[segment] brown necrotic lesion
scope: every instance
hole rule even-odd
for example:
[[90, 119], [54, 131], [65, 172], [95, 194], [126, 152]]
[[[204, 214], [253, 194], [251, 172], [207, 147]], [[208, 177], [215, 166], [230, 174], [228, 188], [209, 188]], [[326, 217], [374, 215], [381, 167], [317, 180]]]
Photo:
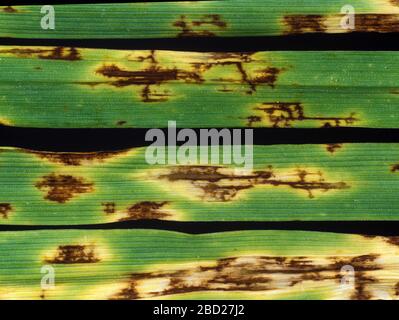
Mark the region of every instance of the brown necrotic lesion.
[[352, 125], [359, 120], [354, 112], [351, 113], [347, 116], [341, 117], [311, 116], [307, 115], [304, 108], [300, 102], [266, 102], [254, 109], [263, 113], [259, 116], [249, 116], [247, 125], [252, 126], [257, 123], [260, 123], [264, 121], [271, 124], [275, 128], [285, 127], [288, 128], [293, 126], [296, 122], [315, 121], [320, 123], [321, 127], [326, 128], [348, 126]]
[[103, 204], [102, 202], [103, 212], [107, 215], [111, 215], [115, 213], [116, 213], [116, 203], [114, 202], [104, 202]]
[[8, 219], [9, 215], [12, 211], [13, 209], [10, 203], [0, 203], [0, 217], [2, 217], [4, 219]]
[[139, 70], [131, 70], [125, 69], [114, 64], [108, 65], [104, 65], [95, 71], [96, 73], [112, 80], [113, 81], [109, 84], [115, 87], [142, 86], [141, 95], [141, 100], [144, 102], [158, 102], [167, 101], [170, 94], [166, 91], [159, 92], [155, 91], [153, 87], [158, 87], [162, 84], [172, 81], [176, 81], [181, 80], [186, 82], [201, 83], [204, 81], [201, 75], [192, 71], [187, 71], [176, 68], [168, 68], [161, 65], [156, 58], [156, 53], [153, 49], [147, 57], [137, 57], [138, 62], [148, 61], [149, 65], [147, 68]]
[[326, 180], [322, 172], [313, 172], [303, 169], [298, 169], [292, 173], [277, 173], [273, 167], [269, 167], [265, 170], [253, 171], [242, 173], [238, 173], [233, 170], [218, 166], [179, 166], [170, 168], [169, 173], [161, 173], [157, 178], [164, 179], [172, 183], [177, 182], [185, 182], [193, 186], [195, 190], [200, 190], [200, 200], [214, 202], [226, 202], [234, 200], [241, 191], [251, 189], [258, 186], [287, 187], [297, 190], [305, 191], [310, 198], [315, 198], [315, 192], [327, 192], [333, 190], [339, 190], [348, 189], [349, 185], [344, 182], [331, 182]]
[[[266, 85], [272, 88], [274, 88], [280, 74], [284, 69], [270, 66], [255, 70], [251, 73], [246, 70], [246, 64], [252, 62], [251, 53], [229, 54], [224, 55], [219, 53], [220, 54], [212, 54], [212, 59], [205, 63], [193, 63], [196, 69], [202, 74], [211, 69], [218, 66], [227, 67], [233, 67], [238, 75], [238, 79], [220, 77], [212, 80], [221, 83], [243, 84], [247, 86], [246, 94], [252, 94], [256, 92], [259, 85]], [[224, 84], [221, 90], [219, 89], [220, 92], [229, 92], [229, 90]]]
[[100, 261], [99, 257], [97, 256], [96, 249], [95, 245], [62, 245], [57, 248], [55, 255], [52, 257], [44, 259], [46, 263], [55, 264], [80, 264], [95, 263]]
[[149, 201], [143, 201], [134, 204], [127, 209], [127, 217], [122, 218], [121, 221], [130, 220], [158, 220], [165, 219], [171, 215], [167, 212], [163, 211], [162, 208], [170, 203], [166, 201], [161, 202]]
[[163, 220], [171, 217], [172, 213], [164, 208], [171, 203], [168, 201], [141, 201], [133, 204], [122, 210], [118, 210], [116, 202], [108, 202], [102, 203], [103, 211], [108, 215], [115, 215], [118, 217], [118, 221], [149, 220]]
[[227, 28], [227, 22], [223, 21], [221, 16], [217, 14], [206, 14], [197, 19], [188, 19], [185, 15], [181, 15], [178, 20], [173, 23], [173, 27], [176, 27], [180, 29], [180, 31], [177, 35], [177, 37], [212, 37], [216, 36], [214, 29], [215, 30], [221, 31]]
[[75, 176], [52, 173], [42, 177], [35, 185], [40, 191], [46, 192], [45, 199], [56, 202], [60, 203], [64, 203], [68, 201], [74, 197], [80, 194], [89, 193], [94, 191], [94, 183], [86, 181], [83, 177], [77, 177]]
[[[199, 59], [189, 63], [187, 69], [176, 67], [168, 67], [159, 62], [156, 56], [156, 51], [152, 50], [148, 56], [141, 56], [134, 59], [139, 62], [145, 62], [149, 65], [144, 68], [130, 70], [129, 68], [120, 66], [116, 64], [106, 64], [97, 69], [95, 73], [111, 80], [110, 81], [78, 82], [78, 84], [94, 86], [106, 84], [117, 88], [121, 88], [131, 86], [137, 86], [142, 87], [140, 96], [142, 102], [161, 102], [168, 101], [172, 95], [168, 90], [160, 90], [161, 86], [173, 82], [181, 82], [195, 84], [202, 84], [212, 81], [222, 84], [222, 90], [217, 91], [226, 93], [234, 91], [226, 87], [226, 84], [243, 84], [248, 88], [244, 93], [249, 94], [256, 92], [258, 86], [265, 85], [274, 88], [280, 74], [283, 70], [279, 68], [271, 66], [266, 66], [249, 72], [246, 67], [255, 61], [252, 57], [255, 53], [212, 53], [205, 55], [203, 59]], [[207, 79], [205, 76], [207, 72], [217, 67], [228, 68], [232, 77], [223, 77], [216, 79]]]
[[343, 145], [344, 144], [333, 143], [332, 144], [328, 144], [326, 145], [326, 149], [329, 153], [333, 154], [337, 152], [338, 150], [342, 149]]
[[356, 13], [354, 16], [354, 28], [343, 29], [340, 23], [341, 19], [345, 18], [345, 14], [339, 15], [307, 15], [297, 14], [284, 16], [282, 22], [285, 34], [319, 33], [354, 32], [379, 32], [383, 33], [390, 32], [399, 32], [399, 16], [396, 14], [388, 13], [384, 14], [378, 13]]
[[321, 15], [302, 15], [296, 14], [298, 15], [288, 15], [283, 17], [283, 24], [286, 29], [285, 33], [290, 34], [313, 33], [317, 32], [318, 33], [327, 31], [327, 27], [325, 23], [326, 17]]
[[167, 271], [140, 273], [131, 274], [128, 281], [123, 288], [109, 298], [114, 299], [121, 299], [125, 300], [155, 298], [163, 296], [206, 291], [219, 292], [235, 291], [240, 292], [264, 292], [294, 288], [301, 285], [318, 284], [322, 285], [322, 281], [328, 281], [335, 286], [340, 286], [342, 277], [341, 270], [344, 266], [352, 266], [356, 272], [356, 283], [349, 291], [349, 299], [369, 299], [373, 298], [371, 286], [378, 282], [372, 273], [383, 268], [376, 260], [380, 257], [376, 254], [351, 257], [337, 257], [333, 256], [321, 257], [311, 257], [299, 256], [295, 257], [273, 256], [256, 256], [230, 257], [217, 260], [213, 263], [206, 263], [184, 268], [177, 268]]
[[171, 214], [163, 210], [164, 207], [170, 203], [167, 201], [160, 202], [150, 201], [143, 201], [134, 204], [126, 209], [127, 215], [121, 218], [120, 221], [139, 220], [160, 220], [165, 219], [171, 216]]
[[68, 166], [79, 166], [85, 163], [102, 162], [116, 157], [123, 154], [127, 154], [128, 150], [112, 151], [83, 152], [69, 153], [71, 152], [54, 152], [40, 151], [26, 150], [27, 153], [33, 154], [38, 157], [47, 160], [51, 162], [62, 164]]
[[0, 50], [0, 54], [11, 54], [23, 58], [30, 58], [35, 57], [40, 59], [55, 60], [73, 61], [77, 61], [82, 59], [80, 51], [76, 48], [72, 47], [68, 48], [64, 47], [46, 48], [16, 48]]
[[2, 7], [2, 11], [5, 13], [18, 13], [18, 10], [12, 6], [4, 6], [6, 7]]
[[390, 32], [399, 32], [399, 15], [395, 14], [355, 14], [355, 29], [350, 31], [359, 32], [383, 32], [381, 33]]

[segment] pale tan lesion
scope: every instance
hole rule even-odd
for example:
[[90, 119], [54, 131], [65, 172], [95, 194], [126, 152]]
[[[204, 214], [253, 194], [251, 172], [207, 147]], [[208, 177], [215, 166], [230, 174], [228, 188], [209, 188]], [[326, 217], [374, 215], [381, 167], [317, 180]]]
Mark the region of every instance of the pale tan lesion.
[[[399, 13], [399, 4], [398, 0], [376, 0], [374, 1], [369, 3], [370, 7], [371, 8], [367, 11], [370, 13], [385, 14], [395, 14]], [[365, 11], [361, 11], [363, 12], [358, 12], [361, 13], [365, 13]]]
[[[218, 260], [198, 263], [182, 268], [164, 267], [163, 271], [144, 272], [131, 274], [125, 284], [114, 292], [109, 298], [125, 300], [163, 298], [169, 296], [200, 292], [219, 292], [221, 297], [228, 292], [240, 292], [244, 295], [248, 293], [263, 293], [265, 296], [290, 290], [318, 288], [329, 288], [331, 291], [330, 295], [332, 298], [361, 300], [378, 298], [381, 288], [381, 280], [385, 274], [384, 266], [378, 253], [368, 255], [348, 256], [344, 257], [338, 256], [296, 256], [292, 257], [255, 255], [224, 258]], [[352, 286], [342, 288], [342, 268], [349, 265], [355, 269], [355, 281]], [[394, 292], [396, 283], [393, 283], [390, 293]]]

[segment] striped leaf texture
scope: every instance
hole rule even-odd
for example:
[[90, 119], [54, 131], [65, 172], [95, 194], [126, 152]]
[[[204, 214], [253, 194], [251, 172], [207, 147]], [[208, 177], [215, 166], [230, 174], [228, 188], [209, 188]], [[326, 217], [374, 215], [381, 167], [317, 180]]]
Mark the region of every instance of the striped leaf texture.
[[[384, 230], [373, 229], [373, 223], [387, 221], [394, 226], [399, 219], [399, 147], [394, 129], [399, 129], [399, 54], [395, 51], [308, 51], [274, 51], [267, 41], [298, 39], [381, 39], [399, 33], [399, 0], [358, 0], [351, 4], [344, 0], [255, 0], [147, 1], [123, 3], [44, 5], [32, 0], [30, 5], [0, 5], [0, 128], [2, 132], [0, 154], [0, 299], [57, 300], [179, 300], [245, 300], [249, 299], [320, 300], [360, 300], [399, 299], [399, 238]], [[206, 135], [213, 147], [200, 146], [202, 138], [176, 147], [172, 137], [163, 144], [117, 150], [121, 146], [146, 146], [167, 125], [202, 133], [205, 128], [236, 128]], [[256, 133], [274, 134], [257, 140], [270, 145], [254, 145], [253, 130], [243, 130], [246, 141], [232, 139], [239, 128], [256, 129]], [[252, 50], [243, 50], [240, 40], [255, 46], [256, 41], [266, 41]], [[299, 137], [298, 133], [315, 134], [318, 144]], [[233, 49], [208, 48], [214, 44], [233, 43]], [[367, 235], [341, 233], [360, 232], [359, 221], [368, 227]], [[299, 224], [306, 230], [335, 230], [335, 232], [294, 231]], [[54, 16], [54, 27], [45, 26], [46, 15]], [[266, 225], [288, 230], [255, 230]], [[276, 144], [293, 140], [302, 144]], [[143, 132], [147, 134], [141, 143], [137, 143]], [[115, 138], [125, 134], [123, 144]], [[326, 138], [328, 134], [342, 137]]]
[[176, 1], [160, 2], [156, 1], [136, 3], [84, 4], [54, 5], [56, 24], [54, 30], [42, 29], [40, 22], [45, 15], [41, 11], [42, 5], [20, 6], [0, 6], [0, 37], [52, 39], [71, 39], [128, 38], [132, 39], [149, 38], [206, 37], [256, 36], [313, 33], [380, 32], [398, 32], [398, 17], [399, 9], [397, 0], [358, 0], [353, 4], [357, 17], [354, 28], [342, 28], [342, 21], [345, 17], [348, 0], [285, 0], [283, 6], [280, 0], [221, 0], [219, 1]]
[[[41, 152], [2, 147], [0, 155], [1, 170], [0, 175], [0, 223], [5, 224], [60, 225], [91, 224], [135, 220], [216, 221], [281, 221], [304, 220], [328, 221], [359, 220], [397, 220], [399, 205], [397, 194], [399, 190], [399, 147], [395, 144], [346, 144], [342, 145], [304, 145], [254, 146], [254, 169], [246, 169], [239, 165], [204, 164], [199, 160], [190, 164], [158, 165], [147, 164], [145, 149], [141, 148], [117, 152], [71, 153]], [[218, 153], [209, 149], [210, 156]], [[220, 150], [220, 161], [225, 154]], [[190, 152], [195, 155], [197, 148]]]
[[290, 128], [351, 127], [398, 128], [399, 91], [398, 87], [399, 75], [398, 54], [394, 52], [280, 52], [234, 53], [206, 53], [166, 51], [135, 51], [48, 47], [23, 47], [1, 46], [0, 52], [0, 122], [4, 125], [23, 127], [56, 128], [166, 128], [168, 120], [176, 120], [179, 127], [249, 127]]
[[[200, 235], [190, 235], [171, 232], [150, 230], [110, 230], [102, 231], [54, 230], [48, 231], [2, 232], [0, 236], [0, 253], [7, 258], [0, 260], [0, 298], [7, 299], [110, 299], [114, 300], [151, 299], [352, 299], [359, 300], [397, 298], [399, 283], [399, 241], [397, 237], [366, 237], [355, 235], [289, 231], [247, 231]], [[50, 273], [54, 276], [54, 287], [41, 285], [43, 273]]]

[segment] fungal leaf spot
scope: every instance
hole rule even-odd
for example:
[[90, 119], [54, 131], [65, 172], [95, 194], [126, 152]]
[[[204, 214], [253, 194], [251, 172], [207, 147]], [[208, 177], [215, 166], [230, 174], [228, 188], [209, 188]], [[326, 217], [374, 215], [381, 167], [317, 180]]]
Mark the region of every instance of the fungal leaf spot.
[[374, 277], [373, 272], [377, 272], [384, 267], [377, 262], [378, 255], [365, 255], [345, 258], [332, 256], [312, 257], [297, 256], [292, 257], [276, 256], [243, 256], [224, 258], [208, 263], [200, 263], [186, 268], [167, 266], [160, 271], [137, 273], [131, 274], [125, 286], [110, 297], [112, 299], [126, 300], [156, 298], [171, 295], [208, 291], [224, 293], [228, 291], [245, 292], [269, 292], [294, 288], [298, 286], [315, 285], [324, 286], [326, 281], [332, 286], [339, 286], [341, 279], [341, 268], [346, 265], [352, 265], [357, 272], [356, 284], [350, 291], [350, 299], [369, 299], [373, 297], [373, 285], [378, 284], [378, 280]]
[[347, 126], [353, 125], [357, 121], [359, 120], [354, 112], [348, 116], [344, 117], [311, 116], [307, 115], [304, 108], [301, 103], [293, 102], [266, 102], [254, 109], [262, 113], [258, 116], [254, 117], [252, 116], [248, 117], [248, 121], [247, 125], [251, 126], [255, 123], [259, 123], [264, 121], [270, 124], [275, 128], [279, 128], [283, 127], [288, 128], [293, 126], [297, 122], [315, 121], [319, 123], [322, 128], [327, 128]]
[[53, 257], [44, 259], [46, 263], [55, 264], [79, 264], [96, 263], [100, 261], [100, 260], [96, 252], [96, 247], [93, 245], [62, 245], [57, 248], [56, 254]]
[[195, 190], [199, 191], [199, 196], [202, 201], [213, 202], [227, 202], [232, 201], [237, 197], [240, 192], [260, 186], [287, 187], [297, 190], [304, 191], [308, 194], [309, 198], [314, 198], [316, 192], [327, 192], [333, 190], [339, 190], [348, 189], [349, 185], [344, 182], [334, 182], [326, 181], [321, 171], [313, 172], [302, 169], [298, 169], [294, 172], [286, 173], [278, 173], [274, 168], [270, 166], [266, 170], [242, 172], [238, 173], [232, 169], [216, 166], [179, 166], [175, 167], [171, 167], [168, 172], [159, 173], [157, 177], [162, 180], [166, 180], [172, 183], [187, 183]]
[[94, 188], [93, 183], [85, 181], [85, 179], [81, 177], [75, 177], [71, 175], [62, 175], [53, 173], [43, 177], [40, 181], [37, 182], [35, 186], [40, 190], [46, 192], [45, 199], [56, 202], [60, 203], [64, 203], [68, 201], [72, 198], [79, 194], [88, 193], [93, 192]]

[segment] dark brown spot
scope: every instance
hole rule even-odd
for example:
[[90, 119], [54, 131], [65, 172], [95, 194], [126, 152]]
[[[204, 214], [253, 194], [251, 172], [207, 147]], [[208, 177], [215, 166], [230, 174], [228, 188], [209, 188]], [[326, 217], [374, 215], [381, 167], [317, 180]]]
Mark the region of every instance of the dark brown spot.
[[387, 243], [394, 245], [399, 246], [399, 236], [390, 236], [392, 237], [387, 237], [385, 238]]
[[248, 122], [247, 121], [247, 126], [250, 127], [251, 127], [255, 124], [253, 123], [258, 123], [262, 121], [262, 118], [259, 116], [250, 116], [246, 118]]
[[6, 53], [15, 55], [19, 57], [36, 57], [40, 59], [60, 60], [73, 61], [81, 60], [82, 59], [78, 49], [72, 47], [70, 48], [61, 47], [57, 47], [52, 49], [42, 49], [20, 48], [16, 48], [4, 50], [0, 50], [0, 53]]
[[11, 211], [12, 211], [12, 207], [11, 204], [7, 203], [0, 203], [0, 216], [4, 219], [8, 219], [8, 217]]
[[391, 172], [394, 173], [399, 171], [399, 164], [395, 164], [391, 166]]
[[46, 290], [42, 289], [41, 294], [40, 293], [39, 297], [41, 300], [45, 300], [46, 298]]
[[3, 12], [8, 13], [17, 13], [18, 11], [18, 10], [11, 6], [7, 6], [3, 8]]
[[253, 75], [250, 75], [246, 70], [245, 65], [253, 61], [251, 57], [254, 53], [233, 53], [227, 54], [217, 53], [213, 53], [207, 63], [193, 63], [194, 67], [202, 74], [206, 71], [211, 69], [216, 66], [234, 66], [240, 76], [240, 80], [220, 78], [213, 80], [220, 82], [227, 82], [244, 84], [248, 86], [247, 94], [251, 94], [257, 91], [257, 86], [264, 84], [274, 88], [279, 74], [285, 70], [274, 67], [267, 67], [253, 71]]
[[330, 259], [334, 262], [334, 266], [335, 266], [340, 269], [345, 266], [349, 265], [353, 267], [357, 272], [364, 271], [368, 271], [373, 270], [373, 271], [382, 269], [381, 268], [381, 267], [376, 265], [375, 263], [376, 259], [381, 255], [375, 254], [369, 254], [367, 255], [357, 256], [353, 258], [342, 258], [338, 257], [332, 258]]
[[214, 14], [203, 15], [199, 20], [188, 20], [185, 15], [180, 16], [179, 20], [173, 23], [173, 26], [178, 28], [181, 30], [177, 36], [180, 37], [213, 37], [217, 35], [214, 32], [206, 29], [210, 27], [215, 27], [220, 30], [224, 30], [227, 26], [226, 22], [223, 21], [220, 15]]
[[81, 60], [81, 57], [79, 51], [75, 48], [72, 47], [68, 49], [63, 47], [56, 47], [52, 52], [47, 55], [38, 56], [42, 59], [64, 60], [74, 61]]
[[355, 286], [355, 290], [352, 296], [351, 295], [351, 299], [356, 300], [368, 300], [372, 299], [372, 294], [367, 290], [367, 286], [369, 285], [377, 282], [376, 278], [369, 276], [368, 277], [365, 273], [359, 272], [356, 275]]
[[115, 65], [111, 65], [109, 66], [104, 66], [97, 70], [97, 73], [102, 75], [108, 78], [122, 78], [114, 82], [113, 85], [118, 87], [122, 87], [134, 84], [139, 85], [160, 84], [166, 81], [178, 80], [178, 69], [152, 70], [134, 71], [124, 70]]
[[117, 124], [119, 126], [123, 126], [128, 122], [126, 121], [118, 121]]
[[158, 86], [166, 82], [181, 80], [188, 82], [195, 82], [199, 83], [203, 81], [200, 75], [193, 72], [186, 71], [175, 68], [170, 69], [168, 68], [163, 68], [158, 62], [155, 57], [155, 51], [151, 51], [150, 57], [142, 57], [142, 59], [147, 59], [152, 63], [147, 69], [131, 71], [129, 70], [125, 70], [115, 65], [104, 65], [95, 72], [107, 78], [115, 79], [109, 84], [115, 87], [124, 87], [134, 85], [144, 86], [141, 93], [142, 101], [145, 102], [157, 102], [166, 101], [170, 95], [165, 91], [161, 92], [157, 92], [152, 89], [153, 86]]
[[122, 289], [122, 290], [112, 297], [111, 298], [110, 300], [135, 300], [140, 298], [139, 292], [136, 289], [137, 284], [132, 278], [131, 280], [127, 287]]
[[91, 152], [79, 153], [57, 152], [36, 151], [30, 150], [26, 150], [28, 152], [52, 162], [59, 163], [69, 166], [77, 166], [81, 165], [85, 161], [92, 162], [96, 161], [101, 162], [127, 152], [127, 150], [113, 151], [105, 151]]
[[253, 85], [267, 84], [268, 85], [273, 88], [275, 87], [275, 84], [277, 80], [278, 74], [283, 70], [273, 67], [269, 67], [264, 69], [256, 71], [258, 74], [254, 79], [250, 81]]
[[171, 215], [161, 210], [161, 209], [170, 202], [163, 201], [165, 202], [155, 202], [143, 201], [133, 205], [127, 209], [128, 217], [120, 219], [120, 221], [137, 220], [157, 220], [166, 218]]
[[106, 66], [103, 66], [95, 72], [109, 78], [116, 78], [110, 84], [116, 87], [124, 87], [134, 85], [140, 85], [144, 86], [141, 92], [142, 102], [156, 102], [167, 101], [169, 95], [165, 91], [161, 93], [157, 92], [151, 90], [151, 86], [159, 85], [165, 82], [171, 81], [175, 81], [179, 79], [178, 70], [176, 69], [166, 69], [162, 70], [158, 69], [152, 69], [133, 71], [124, 70], [115, 65], [110, 65]]
[[355, 27], [354, 32], [399, 32], [399, 18], [397, 14], [356, 14], [355, 19]]
[[[350, 259], [346, 258], [333, 258], [334, 264], [337, 268], [341, 269], [345, 266], [349, 266], [353, 267], [355, 274], [354, 285], [354, 289], [350, 299], [354, 300], [368, 300], [372, 299], [372, 295], [367, 288], [369, 285], [377, 282], [376, 278], [369, 275], [370, 271], [375, 271], [382, 270], [382, 266], [379, 265], [374, 261], [380, 256], [376, 254], [371, 254], [369, 255], [364, 255], [355, 257]], [[337, 276], [341, 279], [341, 276]]]
[[[134, 70], [127, 70], [114, 64], [105, 65], [96, 70], [96, 73], [110, 79], [110, 82], [103, 81], [86, 83], [82, 82], [77, 84], [94, 86], [105, 84], [120, 88], [130, 86], [142, 86], [141, 95], [142, 102], [162, 102], [167, 100], [171, 96], [167, 90], [157, 91], [153, 87], [159, 88], [163, 84], [170, 82], [178, 81], [188, 83], [201, 84], [205, 82], [204, 74], [209, 70], [216, 66], [234, 66], [237, 72], [240, 76], [240, 80], [230, 79], [217, 79], [214, 81], [225, 82], [233, 82], [247, 85], [249, 88], [246, 93], [251, 94], [256, 91], [257, 86], [264, 84], [274, 88], [278, 75], [283, 70], [273, 67], [269, 67], [253, 71], [252, 75], [247, 72], [244, 65], [252, 62], [251, 53], [211, 53], [205, 61], [191, 63], [191, 69], [186, 70], [175, 68], [165, 68], [156, 60], [155, 51], [151, 51], [151, 55], [144, 57], [138, 57], [138, 61], [149, 60], [150, 66], [144, 69]], [[233, 91], [226, 88], [224, 83], [223, 89], [218, 91], [227, 92]]]
[[320, 121], [323, 128], [336, 127], [340, 127], [343, 125], [351, 125], [360, 119], [355, 118], [355, 113], [351, 113], [348, 117], [311, 117], [306, 115], [304, 108], [301, 103], [291, 102], [264, 102], [261, 107], [254, 108], [255, 110], [259, 110], [264, 112], [267, 117], [268, 121], [276, 128], [281, 127], [291, 127], [294, 122], [301, 121]]
[[325, 24], [326, 17], [321, 15], [288, 15], [283, 17], [283, 24], [285, 25], [286, 29], [285, 33], [288, 34], [315, 33], [326, 32], [327, 28]]
[[326, 150], [330, 153], [333, 154], [338, 150], [342, 148], [342, 144], [329, 144], [326, 146]]
[[[382, 268], [374, 262], [378, 255], [371, 255], [344, 259], [333, 257], [328, 257], [327, 262], [317, 262], [307, 257], [284, 257], [262, 256], [238, 257], [226, 258], [217, 260], [215, 265], [207, 266], [200, 265], [195, 267], [170, 271], [139, 273], [131, 274], [129, 281], [125, 288], [113, 295], [110, 299], [129, 299], [154, 298], [169, 295], [205, 291], [241, 291], [258, 292], [271, 290], [286, 289], [308, 281], [320, 282], [326, 280], [334, 280], [339, 285], [342, 277], [341, 268], [345, 265], [351, 265], [360, 273], [360, 277], [356, 281], [352, 296], [353, 299], [367, 299], [372, 298], [368, 291], [368, 285], [377, 281], [369, 273]], [[156, 280], [167, 280], [167, 286], [158, 290], [145, 291], [139, 286], [147, 281]]]
[[72, 175], [58, 175], [53, 173], [43, 177], [35, 186], [41, 191], [48, 192], [44, 198], [48, 200], [60, 203], [65, 203], [76, 195], [79, 194], [92, 192], [94, 190], [93, 183], [84, 181], [84, 178], [71, 176]]
[[399, 281], [395, 286], [395, 295], [398, 296], [399, 296]]
[[91, 245], [63, 245], [58, 247], [55, 257], [49, 259], [45, 259], [45, 262], [52, 264], [74, 264], [91, 263], [95, 263], [100, 261], [95, 252], [95, 246]]
[[[355, 28], [346, 30], [349, 32], [399, 32], [399, 18], [397, 14], [372, 14], [355, 14]], [[296, 34], [318, 32], [327, 32], [328, 28], [325, 21], [329, 18], [335, 18], [335, 16], [309, 15], [289, 15], [284, 17], [283, 22], [286, 27], [285, 33], [290, 34]], [[337, 16], [338, 18], [343, 16]], [[390, 0], [393, 1], [397, 0]]]
[[114, 214], [116, 211], [116, 204], [113, 202], [105, 202], [107, 203], [102, 203], [103, 209], [104, 207], [103, 211], [108, 215]]
[[232, 173], [226, 173], [222, 172], [223, 167], [211, 166], [181, 166], [171, 168], [170, 173], [161, 175], [158, 177], [172, 182], [179, 181], [185, 181], [189, 182], [196, 188], [202, 191], [202, 199], [206, 201], [226, 202], [234, 199], [240, 191], [253, 188], [260, 185], [281, 186], [287, 186], [294, 189], [305, 190], [308, 194], [310, 198], [314, 198], [314, 191], [326, 192], [330, 190], [337, 190], [350, 188], [345, 182], [326, 182], [321, 172], [312, 173], [305, 170], [297, 170], [291, 180], [277, 178], [272, 166], [263, 171], [256, 171], [243, 175]]

